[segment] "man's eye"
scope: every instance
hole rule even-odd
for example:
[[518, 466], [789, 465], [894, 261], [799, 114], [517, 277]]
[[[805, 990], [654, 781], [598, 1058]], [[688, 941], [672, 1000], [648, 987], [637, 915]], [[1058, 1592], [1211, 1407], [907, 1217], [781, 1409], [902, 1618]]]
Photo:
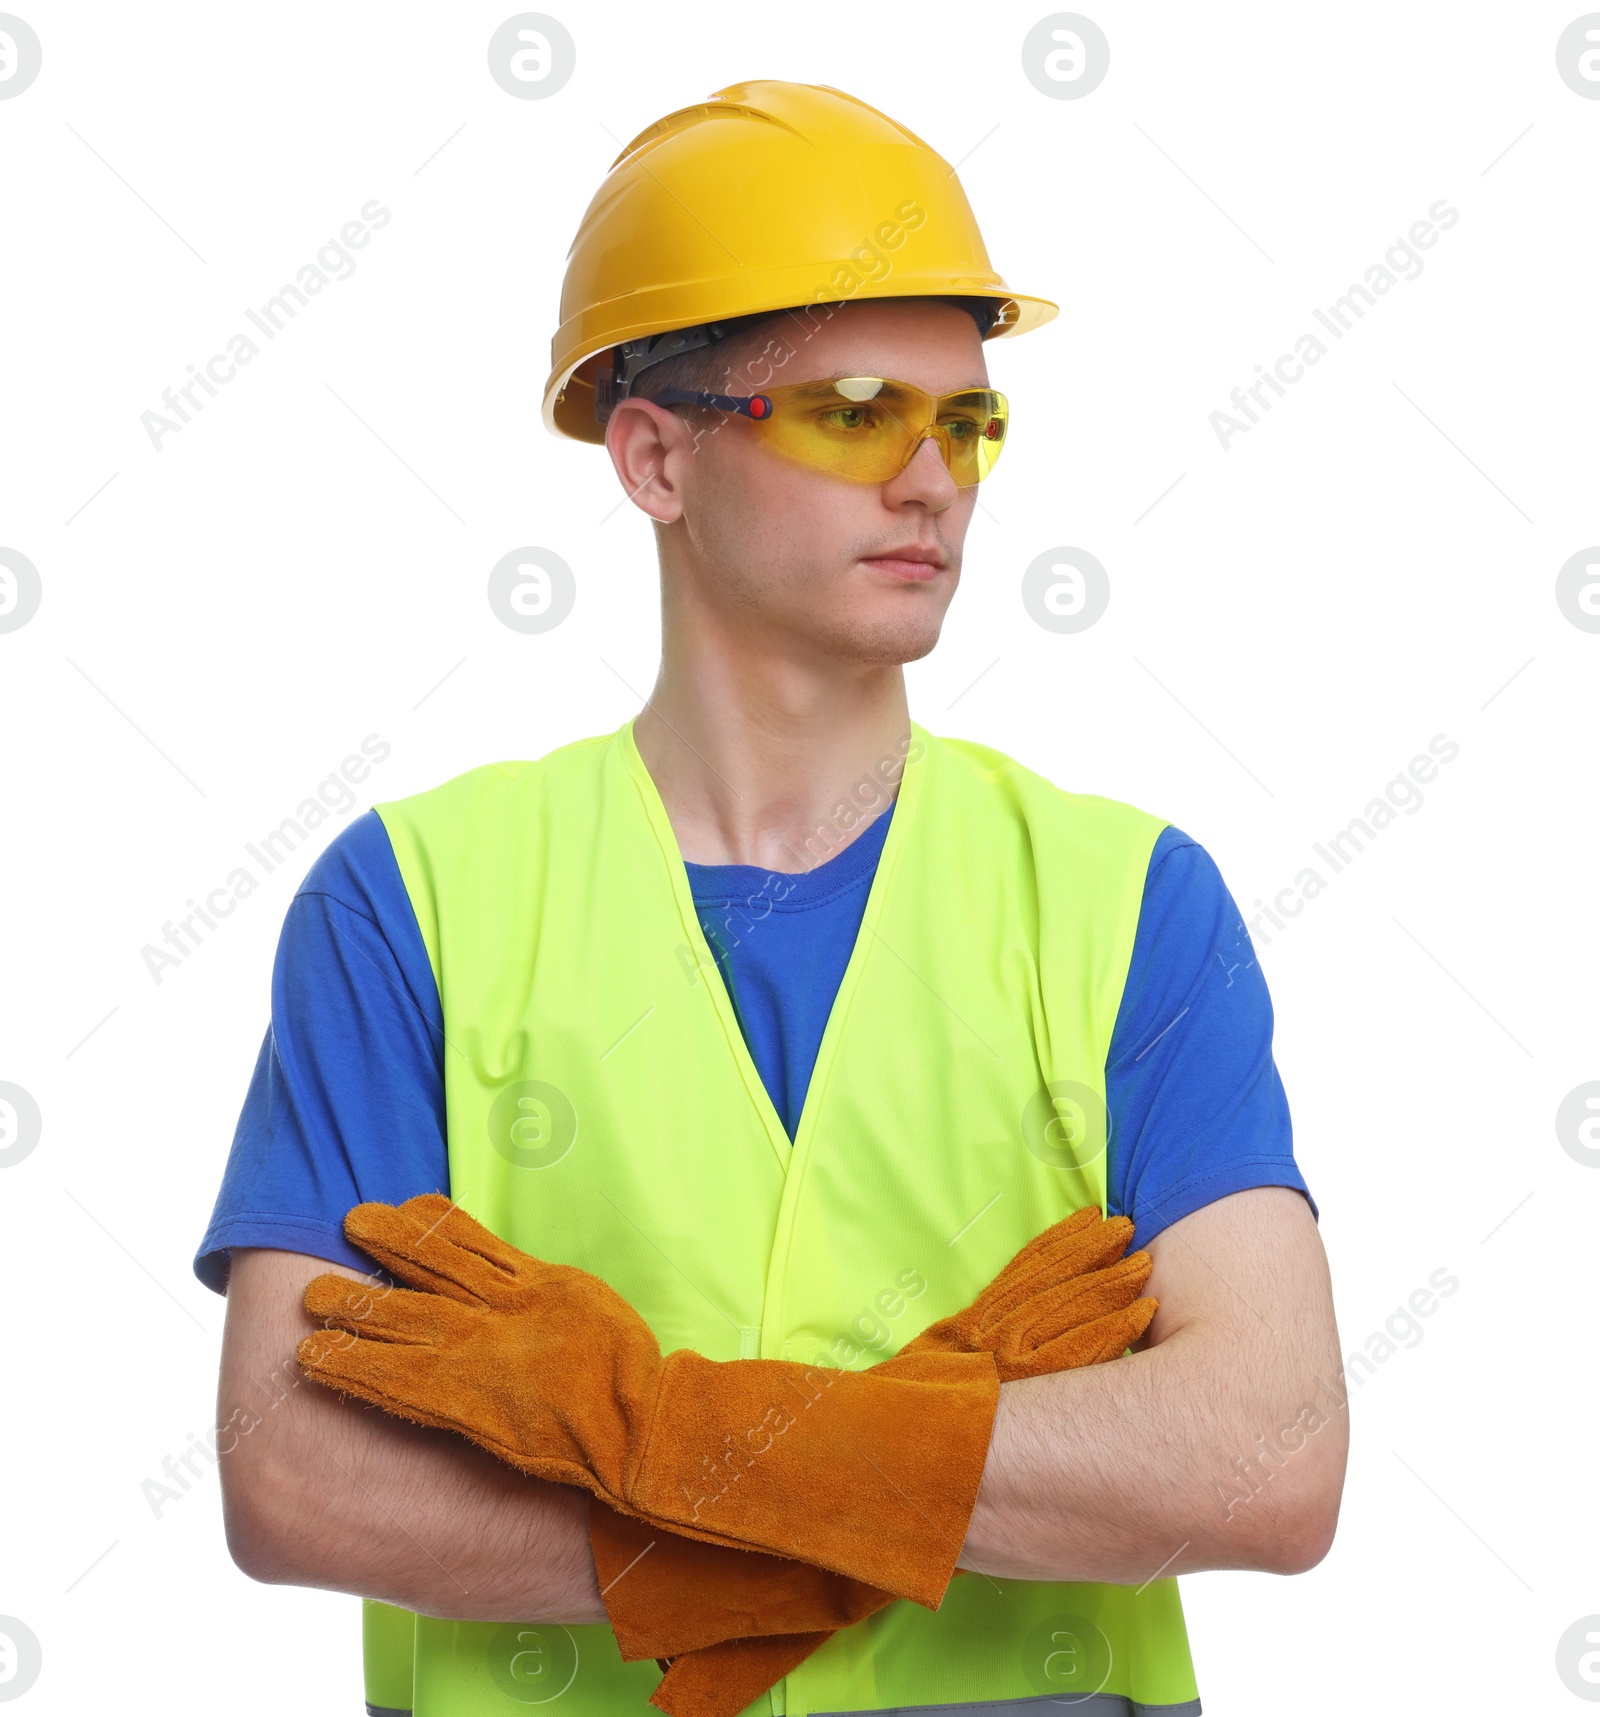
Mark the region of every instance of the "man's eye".
[[873, 420], [870, 413], [862, 406], [854, 405], [843, 407], [831, 408], [821, 414], [821, 421], [832, 427], [847, 431], [855, 431], [869, 426]]

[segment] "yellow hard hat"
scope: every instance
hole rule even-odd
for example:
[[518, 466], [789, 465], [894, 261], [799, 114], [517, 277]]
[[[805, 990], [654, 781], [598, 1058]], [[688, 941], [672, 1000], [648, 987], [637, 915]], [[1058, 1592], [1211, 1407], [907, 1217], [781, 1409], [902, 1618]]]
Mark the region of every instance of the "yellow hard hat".
[[1023, 333], [1055, 317], [1056, 303], [1014, 293], [993, 269], [965, 193], [949, 164], [920, 138], [867, 104], [832, 87], [756, 79], [728, 86], [701, 103], [672, 112], [639, 134], [617, 156], [583, 218], [568, 259], [542, 412], [547, 428], [577, 440], [603, 443], [606, 426], [596, 417], [596, 385], [609, 382], [609, 351], [623, 342], [766, 311], [865, 298], [953, 296], [999, 301], [989, 338]]

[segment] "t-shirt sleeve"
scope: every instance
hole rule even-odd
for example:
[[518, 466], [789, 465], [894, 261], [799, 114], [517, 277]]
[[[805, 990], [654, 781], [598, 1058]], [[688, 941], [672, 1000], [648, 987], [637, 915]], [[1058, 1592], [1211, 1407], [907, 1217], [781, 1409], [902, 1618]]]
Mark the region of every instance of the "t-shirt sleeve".
[[373, 1266], [343, 1237], [343, 1216], [364, 1200], [397, 1203], [422, 1192], [449, 1191], [443, 1082], [443, 1018], [433, 972], [382, 819], [369, 811], [339, 835], [319, 857], [288, 908], [276, 953], [271, 990], [271, 1019], [240, 1115], [213, 1214], [193, 1266], [202, 1283], [225, 1293], [231, 1247], [267, 1247], [304, 1253], [366, 1271]]
[[1294, 1159], [1288, 1101], [1272, 1056], [1273, 1012], [1267, 985], [1237, 908], [1211, 855], [1182, 831], [1168, 826], [1152, 850], [1130, 968], [1107, 1062], [1108, 1210], [1133, 1217], [1138, 1247], [1188, 1214], [1226, 1195], [1259, 1186], [1290, 1186], [1305, 1195], [1315, 1217], [1316, 1205]]

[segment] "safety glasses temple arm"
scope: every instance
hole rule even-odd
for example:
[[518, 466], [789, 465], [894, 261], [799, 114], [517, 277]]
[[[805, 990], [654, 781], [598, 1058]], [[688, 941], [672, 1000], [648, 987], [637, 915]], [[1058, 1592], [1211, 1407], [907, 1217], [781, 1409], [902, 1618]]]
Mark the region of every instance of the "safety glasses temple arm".
[[745, 399], [713, 392], [683, 389], [670, 389], [656, 396], [654, 403], [664, 405], [690, 403], [728, 412], [733, 412], [757, 420], [770, 417], [773, 404], [766, 395], [757, 394]]

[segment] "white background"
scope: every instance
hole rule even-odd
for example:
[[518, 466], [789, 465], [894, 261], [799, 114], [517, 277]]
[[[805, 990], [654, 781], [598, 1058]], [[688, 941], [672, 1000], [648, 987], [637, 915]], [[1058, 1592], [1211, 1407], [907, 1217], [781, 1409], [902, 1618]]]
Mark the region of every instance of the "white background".
[[[158, 986], [139, 953], [373, 732], [391, 742], [364, 804], [619, 725], [651, 682], [658, 636], [652, 539], [598, 450], [547, 435], [538, 418], [565, 252], [617, 149], [659, 115], [745, 77], [835, 84], [896, 116], [958, 164], [997, 267], [1015, 287], [1062, 303], [1055, 324], [987, 350], [1015, 412], [1011, 450], [983, 494], [947, 639], [911, 676], [914, 715], [931, 729], [991, 742], [1068, 787], [1122, 798], [1168, 818], [1209, 848], [1248, 917], [1441, 732], [1460, 755], [1295, 921], [1256, 940], [1277, 1008], [1276, 1050], [1333, 1269], [1347, 1353], [1442, 1267], [1461, 1287], [1352, 1397], [1353, 1453], [1338, 1543], [1307, 1576], [1197, 1575], [1182, 1582], [1208, 1717], [1579, 1710], [1554, 1667], [1558, 1637], [1600, 1606], [1593, 1438], [1599, 1173], [1560, 1148], [1556, 1105], [1599, 1071], [1594, 869], [1598, 635], [1569, 624], [1554, 599], [1557, 568], [1600, 537], [1595, 319], [1600, 110], [1555, 73], [1573, 4], [1087, 5], [1111, 43], [1110, 75], [1084, 99], [1049, 100], [1023, 77], [1020, 43], [1045, 10], [1001, 5], [561, 7], [579, 55], [571, 83], [547, 100], [513, 100], [487, 75], [486, 42], [510, 7], [125, 7], [12, 0], [44, 43], [39, 81], [0, 111], [0, 302], [5, 306], [0, 539], [40, 569], [43, 606], [0, 644], [5, 836], [1, 1077], [31, 1091], [45, 1117], [40, 1147], [0, 1176], [5, 1321], [0, 1606], [42, 1639], [45, 1670], [20, 1712], [360, 1710], [356, 1599], [252, 1585], [225, 1556], [215, 1474], [155, 1518], [139, 1487], [209, 1424], [223, 1306], [190, 1275], [267, 1015], [270, 962], [286, 902], [336, 818]], [[394, 217], [336, 282], [157, 453], [139, 422], [374, 196]], [[1442, 197], [1460, 221], [1258, 426], [1223, 450], [1207, 421]], [[548, 635], [516, 635], [487, 606], [488, 568], [521, 543], [560, 553], [578, 579], [574, 613]], [[1106, 617], [1076, 636], [1041, 629], [1019, 597], [1027, 563], [1063, 544], [1098, 556], [1112, 581]]]

